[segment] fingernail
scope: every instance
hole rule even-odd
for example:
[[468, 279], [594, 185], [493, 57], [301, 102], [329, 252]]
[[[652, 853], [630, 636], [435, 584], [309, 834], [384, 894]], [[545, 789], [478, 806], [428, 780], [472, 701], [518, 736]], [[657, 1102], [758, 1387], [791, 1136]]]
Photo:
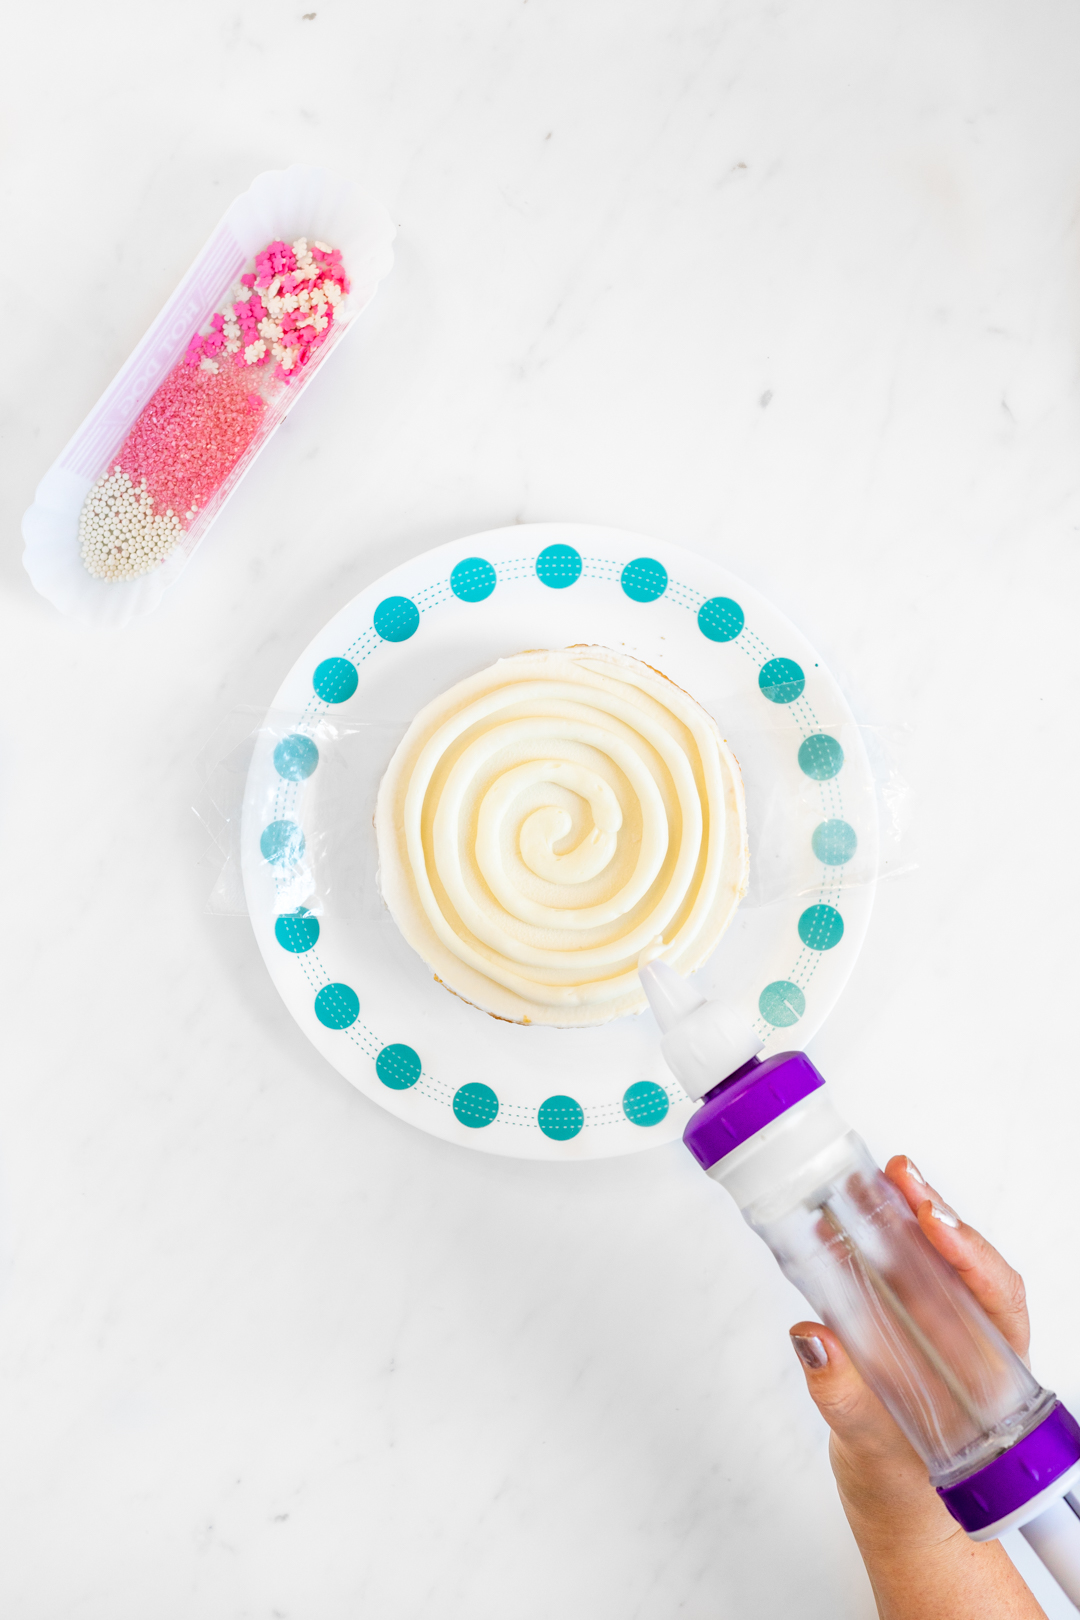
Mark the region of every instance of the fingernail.
[[959, 1228], [959, 1220], [955, 1213], [948, 1208], [931, 1201], [931, 1214], [934, 1219], [952, 1228]]
[[828, 1354], [822, 1341], [816, 1336], [791, 1334], [791, 1341], [797, 1355], [808, 1370], [819, 1370], [828, 1365]]
[[910, 1158], [905, 1158], [907, 1172], [912, 1179], [920, 1185], [926, 1185], [925, 1178]]

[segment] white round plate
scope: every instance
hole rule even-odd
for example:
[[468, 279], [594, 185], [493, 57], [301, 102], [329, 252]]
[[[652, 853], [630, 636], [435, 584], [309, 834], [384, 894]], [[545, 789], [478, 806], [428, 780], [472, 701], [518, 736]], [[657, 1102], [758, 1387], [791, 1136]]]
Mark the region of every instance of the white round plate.
[[660, 1058], [658, 1028], [649, 1012], [595, 1028], [567, 1030], [502, 1023], [449, 993], [405, 942], [378, 895], [372, 818], [379, 781], [397, 743], [418, 709], [452, 684], [504, 656], [528, 649], [595, 643], [642, 658], [697, 698], [715, 719], [740, 761], [745, 779], [751, 858], [751, 891], [696, 983], [742, 1010], [773, 1051], [802, 1046], [820, 1026], [848, 979], [869, 922], [877, 860], [876, 795], [862, 740], [841, 692], [800, 633], [758, 594], [705, 557], [624, 531], [569, 524], [537, 524], [497, 530], [439, 547], [393, 570], [350, 602], [321, 631], [287, 676], [257, 741], [246, 785], [242, 834], [244, 880], [251, 922], [273, 980], [303, 1031], [345, 1078], [390, 1111], [438, 1136], [490, 1152], [530, 1158], [584, 1159], [632, 1152], [678, 1136], [693, 1108]]

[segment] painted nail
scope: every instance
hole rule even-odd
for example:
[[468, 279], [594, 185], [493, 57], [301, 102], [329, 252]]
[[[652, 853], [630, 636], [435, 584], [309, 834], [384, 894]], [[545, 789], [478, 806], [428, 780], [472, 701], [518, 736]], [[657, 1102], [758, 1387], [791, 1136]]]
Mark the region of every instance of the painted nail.
[[791, 1341], [797, 1355], [808, 1370], [819, 1370], [828, 1365], [828, 1354], [822, 1341], [816, 1336], [791, 1334]]
[[952, 1228], [959, 1228], [959, 1220], [955, 1213], [948, 1208], [931, 1201], [931, 1214], [934, 1219]]
[[919, 1185], [927, 1185], [925, 1178], [910, 1158], [905, 1157], [905, 1161], [908, 1175]]

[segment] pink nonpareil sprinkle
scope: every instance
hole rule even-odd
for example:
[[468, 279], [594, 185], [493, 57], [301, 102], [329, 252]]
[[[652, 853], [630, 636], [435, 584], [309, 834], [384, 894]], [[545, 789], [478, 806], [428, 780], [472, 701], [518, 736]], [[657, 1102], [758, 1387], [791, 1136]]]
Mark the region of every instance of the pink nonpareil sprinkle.
[[257, 433], [266, 405], [260, 395], [251, 392], [243, 370], [227, 366], [214, 373], [180, 362], [165, 379], [142, 412], [115, 461], [137, 487], [143, 479], [159, 513], [172, 509], [185, 529], [191, 521], [186, 514], [205, 505], [247, 451]]

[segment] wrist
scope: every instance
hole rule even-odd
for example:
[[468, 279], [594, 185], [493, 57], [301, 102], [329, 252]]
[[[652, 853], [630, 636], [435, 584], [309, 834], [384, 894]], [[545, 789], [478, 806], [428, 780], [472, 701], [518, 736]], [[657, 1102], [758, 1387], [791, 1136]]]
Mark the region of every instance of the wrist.
[[930, 1484], [923, 1463], [905, 1443], [868, 1455], [864, 1448], [853, 1454], [833, 1435], [830, 1447], [830, 1458], [842, 1506], [851, 1529], [864, 1555], [873, 1552], [888, 1556], [933, 1549], [959, 1537], [962, 1545], [969, 1541]]
[[919, 1533], [882, 1540], [875, 1525], [868, 1542], [857, 1540], [881, 1620], [1006, 1620], [1046, 1620], [1044, 1613], [999, 1542], [975, 1543], [955, 1524], [942, 1538]]
[[934, 1493], [918, 1502], [904, 1504], [869, 1501], [863, 1495], [853, 1500], [840, 1490], [840, 1499], [850, 1528], [864, 1559], [903, 1562], [915, 1556], [935, 1555], [942, 1550], [957, 1550], [962, 1553], [973, 1545], [960, 1526], [950, 1516]]

